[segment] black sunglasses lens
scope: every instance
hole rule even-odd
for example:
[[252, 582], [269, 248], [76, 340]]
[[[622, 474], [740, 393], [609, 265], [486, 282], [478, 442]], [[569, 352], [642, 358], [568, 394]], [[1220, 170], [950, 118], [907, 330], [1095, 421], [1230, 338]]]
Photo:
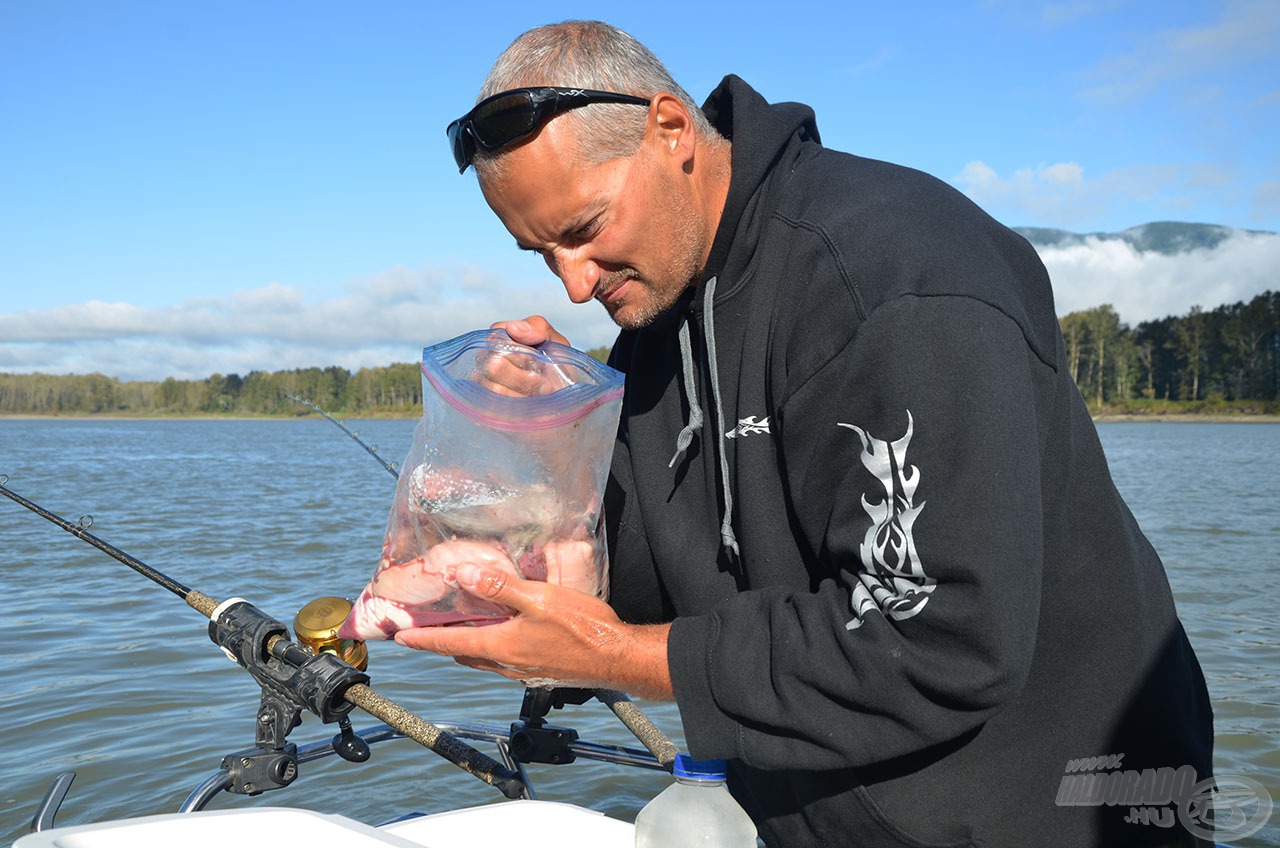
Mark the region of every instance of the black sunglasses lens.
[[545, 87], [532, 89], [518, 89], [498, 94], [483, 100], [466, 115], [448, 126], [447, 131], [456, 163], [463, 172], [472, 162], [477, 148], [492, 152], [524, 138], [534, 131], [540, 123], [563, 111], [596, 102], [650, 104], [647, 99], [629, 95], [585, 89], [563, 89]]
[[471, 164], [474, 155], [475, 147], [471, 133], [464, 121], [459, 120], [450, 124], [446, 131], [455, 162], [462, 172]]
[[537, 113], [531, 95], [526, 92], [516, 92], [489, 102], [481, 112], [472, 116], [470, 123], [476, 142], [487, 150], [497, 149], [529, 133], [536, 125]]

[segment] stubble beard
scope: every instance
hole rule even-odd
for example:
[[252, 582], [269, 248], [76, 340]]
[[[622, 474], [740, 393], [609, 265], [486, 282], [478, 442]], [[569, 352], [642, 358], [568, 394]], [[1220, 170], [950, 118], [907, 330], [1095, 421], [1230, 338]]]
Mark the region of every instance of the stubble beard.
[[644, 328], [670, 309], [689, 288], [696, 286], [703, 271], [703, 258], [707, 252], [707, 238], [696, 208], [682, 192], [672, 192], [673, 204], [669, 209], [669, 236], [672, 248], [665, 261], [650, 278], [645, 278], [634, 268], [626, 268], [611, 274], [600, 288], [602, 293], [609, 293], [625, 282], [632, 286], [627, 301], [614, 307], [604, 304], [612, 319], [622, 330], [636, 330]]

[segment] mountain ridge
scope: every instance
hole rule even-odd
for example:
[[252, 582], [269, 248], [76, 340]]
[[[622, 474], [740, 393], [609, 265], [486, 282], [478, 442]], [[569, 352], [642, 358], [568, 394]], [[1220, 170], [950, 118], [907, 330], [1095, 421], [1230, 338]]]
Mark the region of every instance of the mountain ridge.
[[1212, 224], [1168, 221], [1159, 221], [1140, 225], [1117, 232], [1076, 233], [1060, 229], [1040, 227], [1012, 227], [1037, 248], [1063, 248], [1086, 245], [1091, 240], [1096, 242], [1121, 241], [1128, 243], [1137, 251], [1173, 255], [1200, 249], [1212, 250], [1229, 238], [1238, 235], [1278, 235], [1271, 231], [1243, 229]]

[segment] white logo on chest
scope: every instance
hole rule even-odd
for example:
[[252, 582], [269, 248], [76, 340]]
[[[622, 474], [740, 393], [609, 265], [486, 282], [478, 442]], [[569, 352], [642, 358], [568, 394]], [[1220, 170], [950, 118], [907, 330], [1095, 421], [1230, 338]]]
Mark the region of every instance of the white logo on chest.
[[760, 433], [770, 434], [770, 424], [767, 416], [762, 419], [758, 420], [756, 416], [749, 416], [745, 418], [740, 419], [736, 427], [725, 434], [726, 437], [732, 439]]

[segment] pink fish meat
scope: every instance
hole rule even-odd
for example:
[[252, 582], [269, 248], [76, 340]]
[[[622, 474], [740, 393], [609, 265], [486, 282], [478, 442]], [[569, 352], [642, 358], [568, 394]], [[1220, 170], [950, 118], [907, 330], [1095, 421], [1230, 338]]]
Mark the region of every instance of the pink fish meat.
[[399, 629], [462, 623], [495, 623], [510, 617], [509, 608], [475, 597], [457, 587], [456, 568], [466, 563], [496, 567], [523, 578], [556, 583], [599, 597], [601, 588], [598, 575], [605, 571], [596, 561], [595, 547], [590, 543], [578, 541], [551, 543], [537, 551], [521, 554], [517, 568], [499, 545], [467, 540], [454, 540], [435, 545], [423, 555], [398, 564], [391, 563], [386, 551], [373, 580], [362, 591], [338, 634], [341, 639], [390, 640]]
[[483, 542], [456, 540], [434, 545], [423, 555], [398, 563], [393, 562], [386, 547], [373, 580], [364, 588], [339, 632], [340, 639], [390, 639], [400, 628], [449, 624], [480, 619], [502, 620], [511, 614], [507, 608], [474, 597], [456, 587], [456, 569], [465, 562], [492, 566], [516, 573], [513, 564], [499, 546]]

